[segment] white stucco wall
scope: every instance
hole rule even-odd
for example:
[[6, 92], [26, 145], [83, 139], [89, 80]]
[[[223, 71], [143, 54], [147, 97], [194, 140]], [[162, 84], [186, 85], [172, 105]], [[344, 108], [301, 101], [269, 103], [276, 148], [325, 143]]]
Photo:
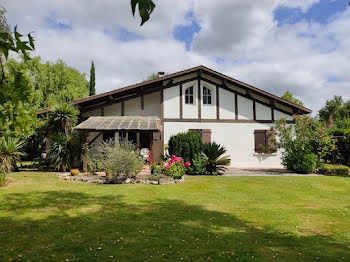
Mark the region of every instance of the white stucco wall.
[[253, 114], [253, 101], [250, 99], [248, 99], [239, 95], [237, 96], [238, 108], [238, 119], [252, 120], [254, 119]]
[[97, 109], [95, 109], [90, 111], [84, 112], [82, 113], [82, 117], [98, 116], [101, 116], [101, 109], [99, 108]]
[[[183, 89], [182, 91], [183, 97], [182, 101], [183, 105], [183, 118], [188, 119], [197, 119], [198, 117], [198, 81], [195, 80], [184, 84], [182, 85]], [[193, 96], [194, 94], [193, 104], [185, 104], [185, 91], [189, 86], [193, 86]]]
[[144, 96], [144, 115], [147, 116], [156, 116], [161, 117], [160, 95], [160, 92], [155, 92]]
[[275, 120], [280, 120], [281, 118], [285, 118], [287, 120], [293, 120], [293, 117], [292, 116], [279, 111], [278, 110], [274, 110], [274, 116]]
[[219, 109], [220, 119], [235, 119], [235, 97], [234, 93], [228, 91], [222, 88], [219, 88], [219, 100], [220, 98], [219, 105], [220, 106]]
[[268, 130], [273, 124], [249, 123], [213, 123], [179, 122], [164, 122], [164, 142], [168, 143], [170, 136], [179, 132], [185, 132], [191, 129], [211, 129], [211, 140], [223, 145], [227, 148], [227, 153], [231, 158], [231, 167], [244, 167], [267, 168], [281, 168], [282, 166], [279, 154], [266, 155], [260, 154], [256, 154], [254, 151], [254, 130], [263, 129]]
[[[213, 85], [208, 83], [203, 80], [201, 80], [201, 118], [204, 119], [215, 119], [217, 118], [216, 111], [216, 87]], [[211, 92], [211, 104], [203, 104], [203, 87], [209, 88], [209, 89]]]
[[104, 110], [104, 115], [107, 116], [121, 116], [121, 103], [115, 103], [117, 104], [113, 104], [105, 107]]
[[179, 91], [179, 86], [175, 86], [168, 88], [164, 89], [163, 94], [164, 115], [164, 118], [180, 118], [180, 99], [179, 95], [180, 89]]
[[256, 102], [256, 119], [259, 120], [272, 120], [271, 112], [271, 108], [260, 103]]
[[141, 99], [140, 97], [136, 97], [138, 98], [131, 99], [124, 102], [124, 115], [127, 116], [139, 116], [141, 113]]

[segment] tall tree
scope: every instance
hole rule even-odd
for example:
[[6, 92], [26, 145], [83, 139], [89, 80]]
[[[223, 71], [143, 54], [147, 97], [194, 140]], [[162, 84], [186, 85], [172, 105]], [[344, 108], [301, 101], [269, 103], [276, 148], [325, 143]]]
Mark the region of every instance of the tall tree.
[[288, 91], [287, 91], [280, 97], [286, 100], [301, 106], [304, 106], [303, 102], [300, 100], [296, 98]]
[[330, 100], [327, 100], [326, 105], [322, 108], [319, 111], [319, 119], [325, 121], [330, 122], [333, 120], [342, 120], [348, 118], [350, 118], [350, 100], [345, 102], [344, 102], [342, 97], [340, 96], [334, 96], [334, 98]]
[[93, 60], [91, 63], [90, 76], [89, 91], [89, 95], [91, 96], [96, 95], [95, 84], [95, 68]]

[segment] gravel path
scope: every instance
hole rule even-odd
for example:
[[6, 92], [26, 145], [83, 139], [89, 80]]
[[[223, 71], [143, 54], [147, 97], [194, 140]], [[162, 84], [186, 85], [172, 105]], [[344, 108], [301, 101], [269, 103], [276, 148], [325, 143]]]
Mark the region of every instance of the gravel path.
[[289, 172], [288, 170], [284, 169], [261, 168], [260, 169], [256, 168], [255, 168], [230, 168], [230, 169], [226, 171], [224, 176], [306, 176], [322, 176], [318, 174], [300, 174]]

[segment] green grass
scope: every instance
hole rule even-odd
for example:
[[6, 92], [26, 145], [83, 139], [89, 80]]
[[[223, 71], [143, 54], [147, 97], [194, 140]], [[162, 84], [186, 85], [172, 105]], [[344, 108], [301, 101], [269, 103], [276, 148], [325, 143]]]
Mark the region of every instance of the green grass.
[[173, 261], [201, 261], [205, 260], [228, 261], [350, 261], [350, 178], [343, 177], [186, 177], [186, 182], [182, 184], [156, 186], [152, 185], [96, 185], [58, 180], [54, 173], [27, 172], [10, 173], [8, 186], [0, 189], [0, 261], [158, 261], [167, 259]]

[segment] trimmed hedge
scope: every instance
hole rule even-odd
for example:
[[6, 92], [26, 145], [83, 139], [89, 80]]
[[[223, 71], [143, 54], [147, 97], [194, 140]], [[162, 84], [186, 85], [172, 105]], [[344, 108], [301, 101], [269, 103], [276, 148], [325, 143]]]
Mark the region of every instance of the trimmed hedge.
[[319, 173], [327, 175], [344, 176], [349, 176], [350, 174], [350, 168], [346, 166], [342, 165], [325, 164], [319, 171]]
[[183, 158], [184, 162], [190, 161], [192, 165], [193, 164], [193, 160], [196, 156], [196, 155], [201, 153], [202, 147], [203, 146], [201, 137], [199, 133], [191, 132], [193, 131], [189, 131], [187, 132], [179, 133], [170, 137], [168, 144], [169, 148], [168, 150], [170, 155], [175, 155]]

